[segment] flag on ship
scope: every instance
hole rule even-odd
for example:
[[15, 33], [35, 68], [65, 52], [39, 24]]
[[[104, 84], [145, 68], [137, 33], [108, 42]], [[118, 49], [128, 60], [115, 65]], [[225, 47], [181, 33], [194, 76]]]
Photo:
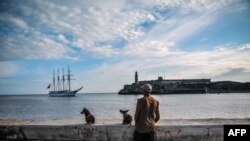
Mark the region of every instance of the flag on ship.
[[47, 89], [50, 89], [51, 85], [50, 83], [47, 87]]

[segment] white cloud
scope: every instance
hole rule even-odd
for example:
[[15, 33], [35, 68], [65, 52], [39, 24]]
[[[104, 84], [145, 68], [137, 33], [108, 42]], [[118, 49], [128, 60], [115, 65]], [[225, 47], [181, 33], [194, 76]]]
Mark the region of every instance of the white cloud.
[[146, 41], [133, 44], [131, 44], [127, 47], [122, 50], [122, 54], [125, 54], [127, 56], [134, 56], [151, 57], [163, 57], [172, 53], [171, 51], [170, 53], [170, 49], [174, 47], [176, 45], [172, 42], [162, 42], [151, 40], [153, 41]]
[[[36, 39], [45, 37], [55, 41], [52, 41], [58, 46], [62, 46], [63, 50], [68, 50], [68, 45], [81, 49], [87, 53], [92, 53], [93, 56], [101, 56], [100, 52], [104, 51], [104, 56], [110, 57], [113, 53], [115, 47], [96, 47], [94, 43], [101, 41], [111, 41], [117, 38], [123, 38], [129, 43], [128, 46], [133, 46], [149, 40], [154, 40], [160, 42], [172, 42], [176, 43], [181, 40], [196, 32], [198, 32], [213, 22], [217, 15], [216, 11], [226, 5], [229, 5], [235, 2], [227, 1], [204, 1], [192, 0], [188, 2], [182, 0], [174, 1], [163, 1], [159, 0], [155, 2], [146, 1], [138, 1], [136, 2], [123, 0], [125, 1], [98, 1], [94, 2], [82, 1], [75, 1], [73, 4], [68, 1], [31, 1], [27, 4], [17, 3], [14, 10], [10, 10], [6, 11], [5, 16], [0, 16], [2, 20], [14, 23], [17, 26], [27, 31], [16, 34], [30, 34], [35, 37], [34, 32], [42, 34]], [[167, 19], [159, 16], [155, 12], [152, 8], [157, 8], [162, 10], [171, 9], [175, 14]], [[137, 26], [146, 21], [156, 22], [156, 25], [147, 33]], [[72, 35], [73, 39], [69, 41], [63, 36], [66, 34]], [[16, 45], [22, 44], [22, 41], [17, 38]], [[162, 50], [166, 52], [165, 48], [158, 48], [160, 47], [154, 49], [158, 51]], [[61, 54], [68, 54], [65, 56], [70, 56], [67, 52], [60, 50]], [[26, 49], [36, 50], [35, 45], [33, 48], [27, 47]], [[189, 12], [194, 12], [193, 16], [188, 15]], [[13, 7], [13, 3], [7, 3], [12, 7]], [[16, 12], [17, 10], [20, 16], [17, 17]], [[25, 36], [32, 41], [33, 38]], [[46, 57], [46, 59], [51, 58], [57, 58], [55, 57]], [[8, 50], [14, 46], [7, 47]], [[21, 55], [19, 55], [20, 60]], [[63, 55], [58, 56], [63, 57]]]
[[49, 38], [43, 36], [41, 39], [36, 33], [35, 35], [28, 38], [22, 35], [18, 35], [14, 38], [9, 37], [2, 41], [1, 45], [1, 49], [0, 58], [1, 60], [26, 59], [55, 59], [62, 58], [66, 53], [70, 51], [68, 48], [68, 50], [61, 44]]
[[86, 51], [89, 53], [95, 54], [96, 57], [110, 57], [114, 55], [118, 54], [117, 49], [112, 48], [112, 46], [102, 46], [100, 47], [90, 48], [86, 48]]
[[11, 62], [7, 61], [4, 61], [0, 62], [0, 77], [11, 77], [17, 73], [18, 72], [18, 68], [17, 65]]
[[16, 17], [11, 15], [7, 13], [1, 13], [0, 16], [0, 20], [1, 22], [5, 22], [6, 24], [10, 24], [15, 26], [24, 30], [26, 30], [28, 27], [27, 23], [19, 17]]
[[[127, 40], [133, 40], [142, 35], [143, 31], [138, 30], [135, 26], [145, 19], [155, 20], [153, 16], [147, 13], [140, 12], [136, 10], [127, 11], [123, 11], [119, 9], [124, 7], [119, 6], [114, 9], [113, 10], [113, 6], [103, 8], [103, 5], [99, 4], [95, 5], [89, 4], [88, 6], [84, 5], [75, 5], [73, 10], [66, 5], [61, 4], [57, 5], [51, 2], [46, 1], [39, 1], [39, 8], [34, 9], [32, 17], [37, 17], [38, 21], [35, 24], [40, 27], [45, 26], [51, 28], [51, 29], [60, 33], [70, 33], [74, 38], [71, 44], [88, 52], [92, 52], [94, 56], [95, 55], [99, 56], [101, 54], [99, 53], [103, 48], [103, 52], [107, 52], [107, 50], [112, 50], [108, 47], [95, 47], [95, 42], [100, 41], [107, 41], [112, 40], [118, 37], [121, 37]], [[61, 35], [59, 34], [57, 38], [63, 43], [68, 43], [66, 39]], [[116, 2], [116, 5], [122, 5], [123, 2], [120, 3]], [[48, 7], [45, 10], [44, 7]], [[109, 56], [108, 54], [104, 56]]]
[[181, 21], [181, 22], [176, 28], [169, 32], [165, 35], [163, 35], [162, 40], [164, 39], [169, 41], [173, 41], [177, 42], [180, 41], [180, 40], [198, 32], [203, 29], [209, 25], [213, 22], [215, 17], [211, 15], [211, 13], [197, 17], [193, 18], [188, 18]]
[[249, 50], [250, 48], [250, 44], [244, 44], [246, 45], [242, 45], [239, 49], [240, 50]]
[[147, 6], [158, 5], [156, 6], [165, 7], [181, 9], [183, 11], [187, 11], [202, 12], [204, 11], [217, 9], [229, 4], [236, 3], [236, 1], [232, 0], [196, 0], [174, 0], [176, 1], [168, 0], [163, 0], [147, 1], [141, 0], [139, 1]]
[[65, 38], [65, 36], [61, 34], [60, 33], [57, 37], [60, 42], [61, 40], [61, 42], [66, 44], [70, 42]]
[[10, 21], [17, 25], [19, 27], [23, 29], [27, 29], [28, 27], [25, 21], [22, 20], [18, 18], [14, 18], [14, 17], [10, 19]]

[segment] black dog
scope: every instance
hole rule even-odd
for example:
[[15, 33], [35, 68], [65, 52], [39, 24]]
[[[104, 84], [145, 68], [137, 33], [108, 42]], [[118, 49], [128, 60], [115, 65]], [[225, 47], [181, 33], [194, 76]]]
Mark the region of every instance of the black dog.
[[86, 124], [89, 124], [90, 125], [95, 123], [95, 119], [93, 115], [89, 112], [89, 110], [84, 107], [81, 113], [82, 114], [86, 115], [85, 116]]
[[133, 125], [131, 124], [132, 120], [132, 116], [130, 116], [127, 112], [130, 110], [120, 110], [120, 111], [123, 115], [123, 125]]

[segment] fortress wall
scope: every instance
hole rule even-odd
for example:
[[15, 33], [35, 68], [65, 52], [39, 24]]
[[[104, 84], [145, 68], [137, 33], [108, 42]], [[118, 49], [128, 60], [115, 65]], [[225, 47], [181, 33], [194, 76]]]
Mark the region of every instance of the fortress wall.
[[[51, 126], [45, 125], [17, 125], [13, 126], [9, 125], [7, 126], [0, 126], [0, 138], [8, 140], [31, 140], [35, 139], [42, 140], [68, 140], [101, 141], [133, 141], [134, 126], [112, 125], [94, 125], [90, 126], [86, 125], [55, 125]], [[171, 141], [175, 140], [188, 141], [223, 141], [223, 125], [179, 125], [177, 126], [158, 126], [156, 132], [156, 137], [155, 137], [157, 141]]]

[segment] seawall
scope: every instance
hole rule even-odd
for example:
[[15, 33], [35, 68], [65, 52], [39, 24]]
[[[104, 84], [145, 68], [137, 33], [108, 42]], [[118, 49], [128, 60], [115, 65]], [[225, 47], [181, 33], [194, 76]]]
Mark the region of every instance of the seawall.
[[[134, 126], [118, 125], [86, 125], [80, 124], [82, 125], [4, 125], [0, 125], [0, 139], [7, 140], [70, 140], [93, 141], [133, 141], [133, 135], [135, 128]], [[158, 141], [175, 141], [179, 140], [184, 141], [223, 141], [223, 125], [172, 125], [168, 126], [164, 125], [159, 125], [161, 126], [157, 126], [155, 139]]]

